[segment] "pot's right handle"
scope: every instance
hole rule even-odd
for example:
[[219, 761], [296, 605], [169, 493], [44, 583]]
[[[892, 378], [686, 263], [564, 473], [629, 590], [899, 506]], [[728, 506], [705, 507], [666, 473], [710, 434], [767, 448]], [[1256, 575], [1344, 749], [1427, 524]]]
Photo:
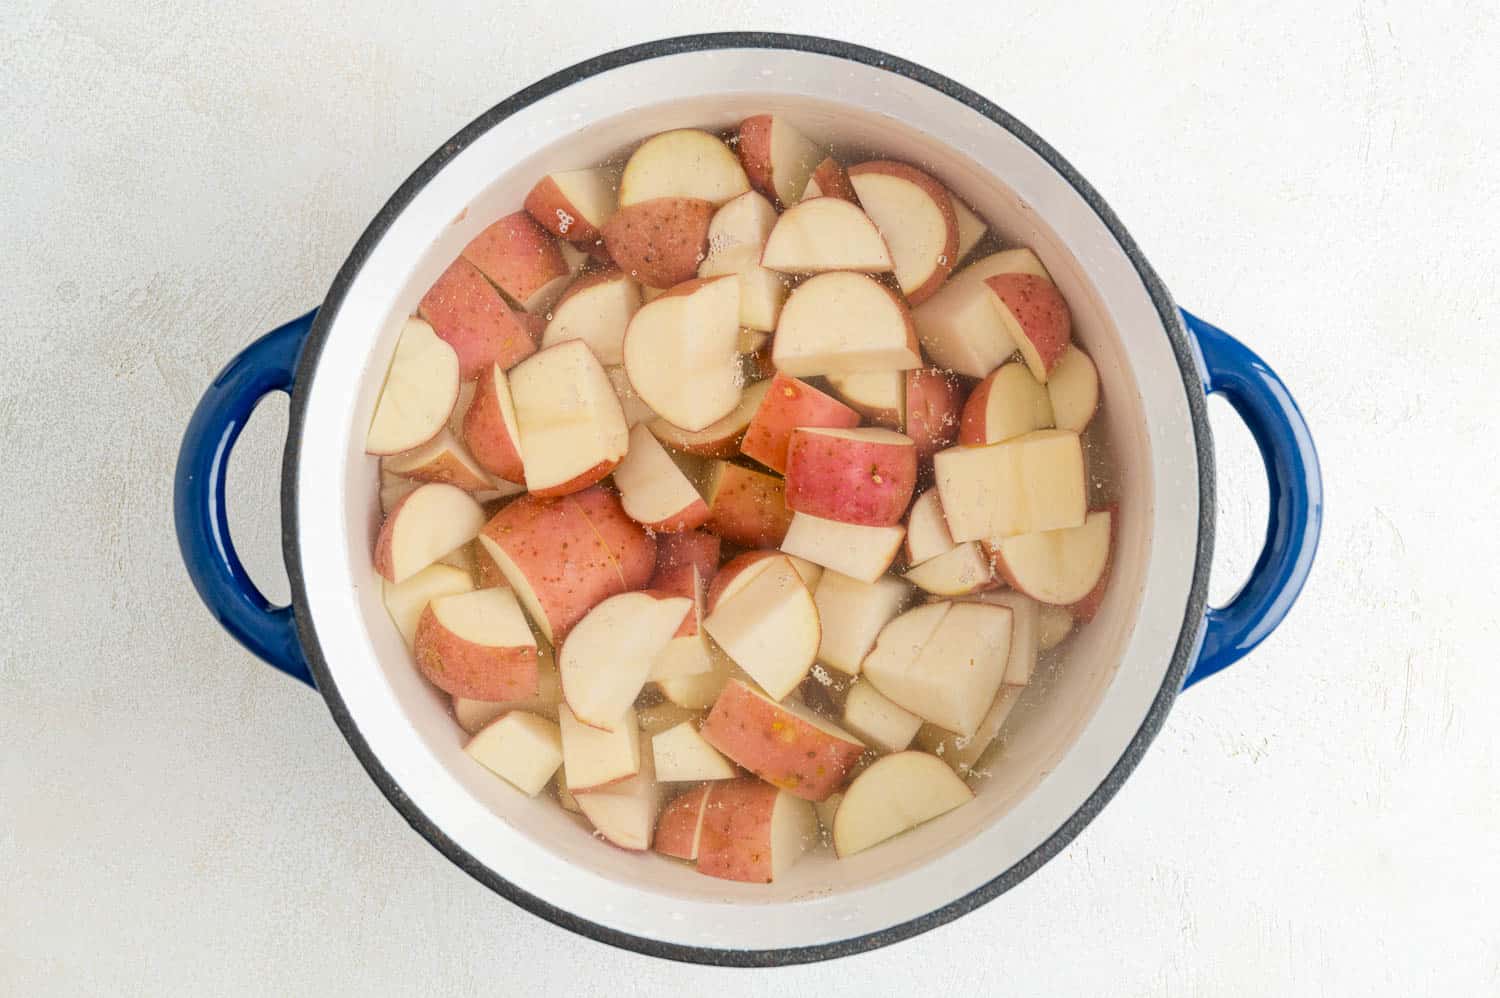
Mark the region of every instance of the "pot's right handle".
[[185, 565], [202, 600], [227, 631], [258, 657], [290, 676], [313, 686], [313, 677], [298, 640], [292, 607], [274, 607], [255, 585], [241, 563], [229, 533], [225, 500], [229, 457], [239, 435], [258, 402], [271, 391], [291, 391], [300, 354], [315, 317], [315, 310], [270, 332], [249, 345], [224, 368], [206, 390], [189, 423], [178, 457], [174, 493], [176, 531]]
[[1204, 640], [1197, 661], [1184, 683], [1184, 689], [1238, 661], [1274, 631], [1294, 604], [1310, 573], [1319, 538], [1323, 502], [1322, 483], [1316, 450], [1303, 415], [1280, 378], [1252, 351], [1220, 329], [1182, 309], [1187, 328], [1196, 344], [1206, 393], [1219, 393], [1230, 403], [1251, 432], [1264, 461], [1271, 495], [1266, 542], [1244, 586], [1225, 606], [1207, 609]]

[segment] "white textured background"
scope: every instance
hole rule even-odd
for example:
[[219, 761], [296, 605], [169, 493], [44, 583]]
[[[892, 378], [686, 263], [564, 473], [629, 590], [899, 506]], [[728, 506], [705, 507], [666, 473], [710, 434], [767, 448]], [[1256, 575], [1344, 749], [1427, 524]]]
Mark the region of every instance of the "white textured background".
[[[785, 12], [736, 0], [659, 3], [478, 4], [9, 2], [0, 11], [0, 287], [7, 316], [0, 379], [5, 491], [0, 566], [0, 994], [46, 994], [714, 994], [1453, 995], [1500, 992], [1500, 770], [1495, 427], [1500, 420], [1500, 25], [1494, 4], [1426, 2], [1098, 3], [821, 2]], [[1322, 451], [1329, 498], [1321, 561], [1295, 614], [1251, 659], [1185, 696], [1144, 763], [1106, 813], [1054, 862], [995, 904], [912, 942], [831, 965], [763, 973], [680, 967], [616, 951], [549, 927], [475, 884], [410, 831], [361, 771], [315, 695], [256, 663], [210, 621], [180, 568], [170, 521], [170, 476], [180, 433], [203, 385], [250, 337], [314, 305], [368, 218], [429, 151], [486, 107], [553, 70], [612, 47], [674, 33], [765, 27], [848, 37], [927, 64], [990, 96], [1051, 140], [1109, 199], [1181, 302], [1243, 337], [1281, 370], [1302, 402]], [[236, 452], [234, 519], [241, 551], [271, 593], [282, 593], [275, 489], [286, 407], [269, 403]], [[1266, 504], [1249, 437], [1219, 409], [1221, 547], [1214, 592], [1225, 595], [1250, 562]]]

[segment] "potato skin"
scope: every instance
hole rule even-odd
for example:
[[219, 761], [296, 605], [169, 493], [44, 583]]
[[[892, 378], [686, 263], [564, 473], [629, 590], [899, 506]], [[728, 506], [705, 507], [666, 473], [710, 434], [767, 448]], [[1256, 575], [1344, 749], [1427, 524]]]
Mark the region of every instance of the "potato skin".
[[453, 347], [459, 358], [461, 380], [477, 378], [495, 362], [506, 370], [536, 351], [536, 346], [528, 331], [499, 293], [470, 261], [460, 257], [453, 262], [426, 292], [418, 306], [418, 314], [430, 324], [437, 335]]
[[917, 447], [827, 436], [800, 430], [793, 432], [787, 458], [786, 503], [790, 509], [826, 519], [867, 526], [891, 526], [900, 522], [911, 502], [917, 477]]
[[465, 247], [462, 256], [514, 300], [523, 302], [548, 283], [568, 273], [567, 265], [556, 242], [526, 211], [522, 210], [503, 217], [484, 230]]
[[706, 254], [708, 230], [715, 209], [710, 201], [691, 198], [657, 198], [622, 208], [606, 223], [603, 232], [604, 243], [610, 256], [622, 270], [651, 287], [668, 288], [695, 278], [699, 264]]
[[633, 591], [645, 588], [654, 571], [657, 557], [657, 540], [625, 513], [618, 495], [602, 487], [596, 486], [573, 494], [569, 498], [583, 513], [606, 547], [620, 576], [624, 591]]
[[[524, 494], [503, 508], [485, 526], [480, 535], [509, 556], [535, 594], [547, 620], [544, 629], [555, 646], [590, 609], [608, 597], [645, 584], [655, 560], [655, 542], [618, 509], [618, 500], [597, 485], [572, 496], [552, 500]], [[628, 579], [622, 566], [629, 564]]]
[[503, 417], [496, 385], [497, 374], [492, 367], [482, 374], [478, 382], [474, 398], [463, 419], [463, 439], [475, 461], [487, 471], [507, 481], [525, 484], [524, 469], [518, 443], [511, 435]]
[[453, 696], [495, 702], [518, 700], [535, 696], [538, 688], [538, 653], [535, 645], [518, 647], [493, 647], [477, 645], [456, 635], [441, 623], [429, 604], [419, 619], [413, 647], [414, 657], [420, 671], [434, 685]]
[[810, 801], [821, 801], [835, 791], [863, 752], [863, 745], [844, 741], [751, 692], [742, 681], [730, 679], [704, 723], [700, 734], [721, 753], [773, 786]]
[[777, 372], [770, 387], [750, 423], [739, 447], [743, 454], [780, 473], [786, 472], [787, 451], [793, 431], [799, 427], [821, 427], [852, 428], [859, 425], [860, 415], [851, 408], [806, 382]]
[[1005, 304], [1027, 335], [1043, 366], [1043, 371], [1031, 372], [1043, 382], [1061, 359], [1071, 342], [1071, 317], [1067, 302], [1053, 283], [1046, 278], [1024, 273], [1004, 273], [987, 278], [985, 282], [991, 292]]
[[921, 369], [906, 372], [906, 420], [904, 433], [913, 439], [919, 463], [928, 462], [933, 454], [958, 442], [969, 385], [957, 376], [937, 369]]
[[785, 501], [785, 483], [781, 478], [732, 464], [724, 464], [721, 471], [717, 489], [710, 503], [710, 512], [706, 528], [726, 541], [746, 547], [758, 548], [779, 546], [790, 526], [792, 514]]
[[711, 579], [717, 571], [720, 556], [721, 542], [718, 537], [700, 530], [692, 530], [680, 533], [665, 535], [657, 538], [657, 552], [655, 570], [650, 583], [651, 588], [669, 588], [682, 585], [678, 579], [685, 569], [696, 566], [702, 579]]
[[845, 169], [837, 160], [830, 157], [820, 162], [813, 172], [811, 179], [818, 183], [820, 195], [835, 197], [859, 205], [856, 193]]
[[705, 810], [698, 857], [698, 868], [701, 873], [723, 879], [766, 884], [772, 880], [771, 829], [773, 814], [779, 792], [776, 787], [755, 778], [720, 782], [714, 787]]
[[736, 146], [741, 164], [752, 187], [774, 203], [779, 203], [773, 185], [771, 154], [772, 115], [760, 114], [744, 119], [739, 126]]
[[[573, 243], [586, 245], [595, 242], [600, 236], [599, 230], [584, 217], [582, 212], [566, 197], [551, 175], [542, 177], [528, 194], [523, 204], [526, 211], [538, 225], [553, 235]], [[559, 209], [567, 214], [572, 220], [565, 230], [558, 215]]]

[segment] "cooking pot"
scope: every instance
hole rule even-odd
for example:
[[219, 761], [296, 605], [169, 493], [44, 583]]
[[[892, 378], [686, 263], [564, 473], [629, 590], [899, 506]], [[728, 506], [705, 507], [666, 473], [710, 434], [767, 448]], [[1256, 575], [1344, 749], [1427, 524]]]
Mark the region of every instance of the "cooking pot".
[[[613, 52], [563, 70], [496, 105], [444, 144], [390, 198], [352, 249], [319, 308], [261, 337], [233, 360], [210, 386], [188, 425], [176, 475], [176, 524], [187, 568], [203, 600], [231, 633], [265, 661], [316, 688], [369, 775], [412, 826], [461, 868], [526, 910], [598, 940], [665, 958], [760, 966], [824, 959], [888, 944], [950, 920], [1002, 894], [1056, 854], [1094, 817], [1136, 765], [1181, 689], [1233, 663], [1260, 643], [1288, 613], [1312, 566], [1321, 515], [1321, 477], [1307, 426], [1282, 382], [1251, 350], [1179, 308], [1108, 205], [1051, 146], [987, 99], [927, 69], [874, 50], [820, 38], [767, 34], [712, 34], [669, 39]], [[468, 759], [446, 698], [423, 681], [385, 612], [370, 553], [380, 517], [377, 461], [363, 454], [363, 437], [402, 321], [457, 252], [492, 220], [516, 209], [537, 176], [596, 163], [654, 132], [685, 125], [724, 127], [758, 112], [778, 113], [846, 153], [872, 152], [925, 165], [979, 212], [1008, 243], [1033, 247], [1071, 304], [1076, 337], [1098, 363], [1104, 405], [1099, 428], [1116, 463], [1120, 500], [1112, 583], [1097, 617], [1072, 638], [1060, 663], [1040, 673], [1007, 724], [1002, 745], [973, 803], [843, 862], [823, 851], [805, 856], [782, 882], [757, 886], [714, 880], [658, 855], [625, 853], [596, 841], [570, 813], [525, 797]], [[294, 598], [290, 607], [271, 606], [237, 559], [225, 515], [226, 465], [238, 435], [258, 400], [275, 389], [292, 395], [282, 478], [283, 552]], [[1266, 542], [1244, 588], [1223, 608], [1205, 605], [1214, 532], [1215, 470], [1205, 402], [1219, 392], [1245, 421], [1263, 455], [1272, 498]]]

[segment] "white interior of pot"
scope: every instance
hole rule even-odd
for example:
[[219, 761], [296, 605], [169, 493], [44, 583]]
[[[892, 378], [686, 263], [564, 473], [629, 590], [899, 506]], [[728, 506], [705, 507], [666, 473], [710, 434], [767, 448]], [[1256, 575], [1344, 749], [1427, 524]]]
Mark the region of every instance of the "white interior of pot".
[[[441, 830], [492, 871], [553, 904], [623, 931], [685, 944], [753, 948], [832, 941], [922, 915], [998, 876], [1051, 835], [1098, 785], [1140, 726], [1168, 665], [1188, 592], [1197, 519], [1197, 470], [1180, 379], [1158, 320], [1121, 249], [1074, 190], [1014, 137], [949, 97], [881, 71], [807, 53], [775, 53], [775, 78], [751, 72], [765, 52], [692, 53], [630, 66], [568, 88], [502, 122], [449, 163], [397, 219], [354, 281], [333, 325], [310, 397], [299, 478], [302, 558], [314, 620], [335, 683], [361, 733], [403, 791]], [[421, 680], [384, 608], [368, 552], [379, 521], [377, 461], [362, 454], [362, 440], [400, 324], [435, 277], [473, 236], [498, 216], [516, 210], [535, 179], [549, 171], [590, 166], [654, 132], [681, 126], [727, 127], [753, 112], [785, 113], [805, 133], [844, 148], [906, 160], [926, 167], [972, 205], [1010, 245], [1028, 245], [1041, 257], [1071, 304], [1075, 337], [1098, 362], [1104, 405], [1099, 429], [1113, 452], [1121, 509], [1112, 586], [1100, 614], [1036, 677], [1008, 722], [973, 803], [866, 853], [839, 862], [827, 850], [805, 857], [776, 885], [743, 885], [707, 878], [676, 861], [609, 848], [551, 800], [529, 800], [462, 754], [465, 736], [450, 716], [447, 699]], [[699, 95], [633, 108], [627, 94], [674, 91]], [[783, 906], [774, 919], [763, 917], [768, 903]]]

